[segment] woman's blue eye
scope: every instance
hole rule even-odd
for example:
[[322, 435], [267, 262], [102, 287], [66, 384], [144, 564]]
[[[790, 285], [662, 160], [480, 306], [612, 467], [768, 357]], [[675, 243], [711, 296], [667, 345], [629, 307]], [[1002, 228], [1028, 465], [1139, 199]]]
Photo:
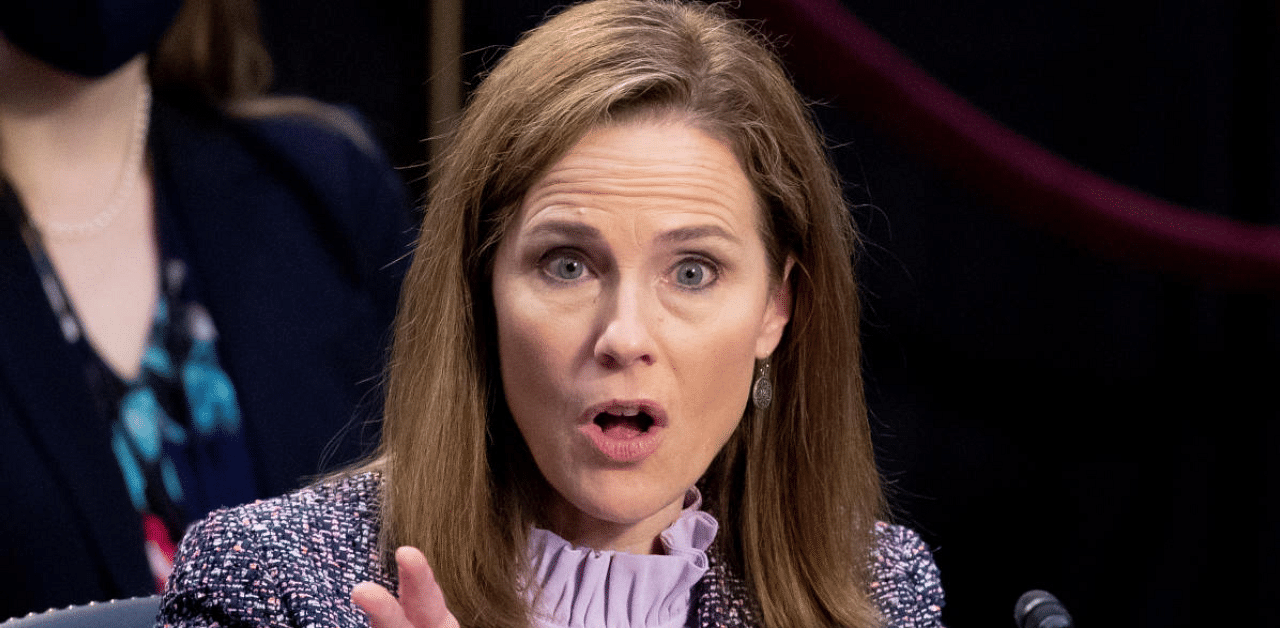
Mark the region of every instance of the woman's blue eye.
[[582, 276], [585, 271], [585, 265], [582, 260], [572, 257], [561, 255], [550, 260], [547, 270], [554, 278], [567, 281], [575, 280]]
[[695, 261], [690, 260], [679, 263], [676, 267], [675, 272], [675, 279], [676, 283], [683, 287], [694, 288], [698, 288], [703, 287], [713, 279], [713, 272], [705, 262]]

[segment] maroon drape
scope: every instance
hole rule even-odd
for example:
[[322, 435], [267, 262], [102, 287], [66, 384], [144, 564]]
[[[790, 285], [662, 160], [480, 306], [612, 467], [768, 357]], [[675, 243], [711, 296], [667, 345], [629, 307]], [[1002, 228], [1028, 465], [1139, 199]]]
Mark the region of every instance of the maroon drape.
[[1129, 188], [1073, 164], [998, 123], [937, 81], [852, 15], [838, 0], [747, 0], [736, 12], [744, 18], [764, 20], [765, 31], [784, 40], [782, 51], [793, 74], [816, 96], [836, 98], [841, 107], [869, 121], [1011, 214], [1108, 256], [1136, 262], [1224, 287], [1280, 293], [1280, 227], [1249, 224], [1175, 205]]

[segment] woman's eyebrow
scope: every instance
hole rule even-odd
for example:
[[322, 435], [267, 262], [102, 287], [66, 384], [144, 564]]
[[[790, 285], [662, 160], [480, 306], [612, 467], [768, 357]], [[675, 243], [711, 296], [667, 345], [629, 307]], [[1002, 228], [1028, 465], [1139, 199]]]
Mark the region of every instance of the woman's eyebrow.
[[717, 238], [725, 240], [733, 244], [741, 244], [741, 240], [719, 225], [699, 225], [673, 229], [662, 233], [658, 237], [659, 241], [665, 243], [679, 243], [708, 238]]
[[602, 235], [597, 228], [583, 223], [563, 220], [548, 220], [537, 223], [528, 230], [528, 237], [549, 235], [564, 237], [575, 241], [594, 240], [602, 240]]
[[[529, 228], [527, 237], [554, 236], [576, 241], [598, 241], [604, 239], [601, 233], [595, 226], [573, 221], [552, 219], [540, 222]], [[675, 244], [704, 239], [721, 239], [736, 245], [741, 245], [741, 239], [719, 225], [708, 224], [674, 228], [660, 233], [656, 238], [658, 242], [665, 244]]]

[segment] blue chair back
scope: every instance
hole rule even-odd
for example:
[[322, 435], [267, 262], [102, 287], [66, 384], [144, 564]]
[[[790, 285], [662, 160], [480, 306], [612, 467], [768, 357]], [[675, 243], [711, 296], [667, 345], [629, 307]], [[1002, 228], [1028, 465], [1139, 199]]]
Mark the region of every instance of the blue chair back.
[[156, 624], [160, 599], [158, 595], [92, 603], [45, 611], [7, 620], [0, 624], [0, 628], [153, 628]]

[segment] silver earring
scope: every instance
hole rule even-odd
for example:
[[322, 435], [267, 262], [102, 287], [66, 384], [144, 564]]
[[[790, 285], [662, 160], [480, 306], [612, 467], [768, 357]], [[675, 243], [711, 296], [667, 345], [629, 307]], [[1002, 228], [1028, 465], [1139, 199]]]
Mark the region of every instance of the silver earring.
[[760, 368], [757, 377], [754, 381], [752, 388], [752, 400], [755, 407], [761, 411], [767, 410], [773, 399], [773, 387], [769, 377], [770, 363], [766, 361]]

